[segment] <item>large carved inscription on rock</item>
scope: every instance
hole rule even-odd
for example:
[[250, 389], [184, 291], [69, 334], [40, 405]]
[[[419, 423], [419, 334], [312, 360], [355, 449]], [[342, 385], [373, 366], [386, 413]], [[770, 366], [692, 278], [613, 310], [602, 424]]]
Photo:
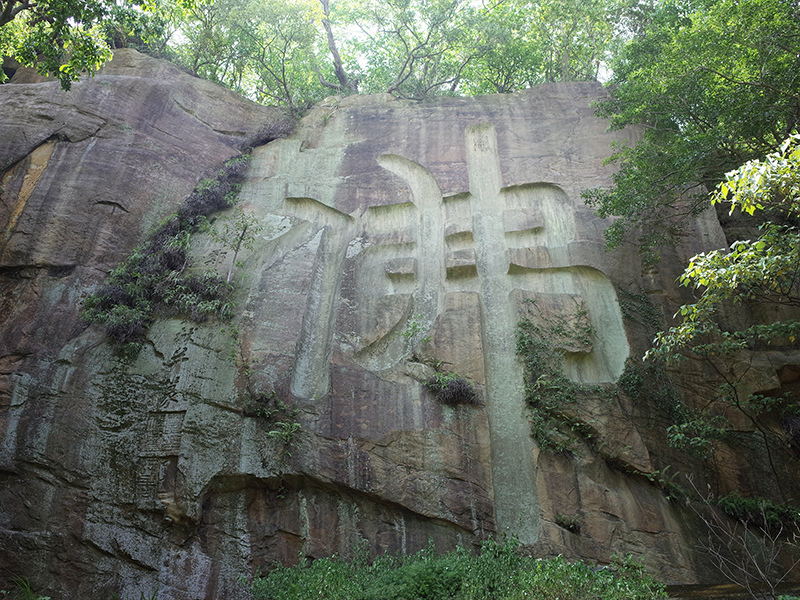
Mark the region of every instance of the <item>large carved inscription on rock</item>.
[[[524, 180], [504, 185], [496, 124], [488, 120], [460, 124], [461, 183], [445, 182], [451, 189], [443, 192], [440, 174], [418, 162], [419, 152], [374, 152], [372, 158], [383, 172], [341, 176], [342, 166], [331, 164], [329, 175], [339, 186], [322, 185], [322, 174], [310, 175], [301, 185], [274, 168], [246, 198], [275, 220], [274, 250], [265, 262], [264, 276], [293, 254], [304, 254], [307, 273], [304, 288], [293, 300], [302, 311], [291, 316], [296, 342], [292, 353], [284, 350], [283, 359], [254, 359], [275, 374], [276, 360], [290, 371], [290, 394], [315, 405], [323, 414], [324, 431], [375, 440], [400, 431], [411, 437], [447, 427], [432, 397], [424, 392], [419, 383], [430, 370], [418, 361], [442, 361], [448, 369], [469, 375], [484, 390], [490, 462], [479, 484], [490, 490], [493, 513], [477, 520], [494, 522], [494, 529], [516, 533], [524, 542], [534, 543], [539, 537], [540, 520], [533, 447], [524, 405], [522, 368], [515, 354], [515, 328], [526, 300], [533, 298], [554, 315], [581, 308], [597, 333], [592, 346], [567, 349], [566, 374], [578, 382], [614, 382], [622, 371], [629, 349], [614, 288], [606, 275], [586, 259], [587, 241], [578, 239], [574, 204], [562, 185], [542, 181], [534, 171]], [[343, 395], [370, 395], [378, 395], [362, 404], [362, 413], [342, 412]], [[438, 518], [435, 498], [418, 499], [419, 511]], [[296, 155], [295, 172], [319, 150], [315, 148]], [[455, 524], [477, 535], [485, 528], [455, 518]], [[366, 477], [352, 487], [371, 493], [375, 482]], [[280, 152], [262, 163], [287, 163]], [[398, 503], [408, 506], [409, 499], [398, 489]], [[452, 479], [444, 476], [436, 485], [452, 486]], [[354, 418], [358, 427], [335, 421]], [[462, 331], [453, 324], [470, 322]], [[299, 186], [307, 196], [292, 194]], [[380, 185], [373, 198], [366, 194]]]

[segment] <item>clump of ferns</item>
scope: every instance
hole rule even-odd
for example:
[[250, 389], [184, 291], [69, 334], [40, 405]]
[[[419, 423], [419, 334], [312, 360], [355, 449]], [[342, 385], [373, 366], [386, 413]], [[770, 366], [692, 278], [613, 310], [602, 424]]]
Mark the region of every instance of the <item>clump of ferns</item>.
[[476, 405], [480, 404], [480, 397], [472, 384], [464, 377], [456, 373], [437, 371], [435, 375], [423, 383], [424, 386], [435, 394], [437, 401], [448, 406], [469, 405]]
[[231, 314], [232, 304], [227, 298], [229, 287], [216, 273], [184, 274], [188, 264], [188, 253], [192, 234], [206, 228], [206, 217], [232, 206], [247, 172], [250, 154], [242, 154], [227, 161], [213, 178], [202, 180], [180, 206], [177, 212], [169, 217], [150, 235], [145, 243], [133, 250], [131, 254], [111, 271], [102, 286], [83, 302], [82, 317], [86, 322], [104, 324], [107, 336], [122, 347], [124, 353], [136, 355], [156, 313], [185, 315], [199, 323], [213, 316], [228, 318]]

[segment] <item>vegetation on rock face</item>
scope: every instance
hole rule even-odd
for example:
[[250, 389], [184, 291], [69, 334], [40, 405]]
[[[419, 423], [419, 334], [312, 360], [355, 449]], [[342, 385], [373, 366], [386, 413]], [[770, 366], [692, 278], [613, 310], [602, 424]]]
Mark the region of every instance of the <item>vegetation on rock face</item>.
[[[612, 62], [613, 76], [609, 99], [598, 104], [598, 114], [611, 120], [612, 127], [640, 126], [641, 136], [634, 145], [619, 147], [613, 159], [620, 164], [611, 189], [594, 189], [583, 194], [602, 216], [618, 217], [606, 233], [608, 245], [614, 247], [636, 235], [647, 261], [657, 260], [657, 245], [680, 238], [691, 218], [715, 203], [741, 222], [751, 221], [752, 238], [726, 229], [731, 247], [695, 256], [679, 281], [694, 292], [696, 301], [680, 308], [675, 326], [659, 334], [644, 366], [650, 369], [691, 357], [696, 373], [693, 409], [686, 406], [675, 396], [648, 400], [664, 407], [673, 423], [666, 428], [669, 444], [708, 462], [722, 443], [752, 445], [767, 461], [765, 492], [785, 502], [733, 495], [718, 499], [702, 516], [710, 534], [707, 549], [724, 575], [741, 586], [775, 584], [769, 552], [798, 551], [794, 508], [785, 503], [791, 465], [783, 464], [787, 446], [796, 448], [800, 425], [800, 407], [796, 394], [777, 388], [760, 391], [750, 376], [771, 352], [794, 353], [799, 342], [800, 237], [796, 228], [800, 219], [800, 153], [797, 135], [800, 117], [800, 5], [782, 0], [718, 0], [707, 2], [660, 2]], [[625, 372], [618, 385], [632, 397], [650, 394], [638, 381], [641, 367]], [[721, 517], [720, 507], [733, 521]]]
[[800, 308], [800, 236], [793, 223], [800, 221], [800, 135], [789, 138], [777, 152], [769, 154], [764, 160], [754, 160], [729, 173], [712, 198], [712, 203], [730, 205], [730, 212], [762, 213], [767, 220], [760, 227], [761, 234], [756, 240], [735, 241], [728, 250], [717, 250], [697, 255], [692, 259], [680, 279], [681, 285], [692, 288], [701, 294], [698, 302], [680, 307], [681, 323], [658, 335], [652, 355], [676, 359], [688, 355], [695, 358], [708, 359], [718, 356], [728, 356], [740, 350], [753, 350], [772, 344], [794, 344], [800, 337], [800, 320], [795, 318], [779, 319], [735, 329], [725, 323], [725, 310], [732, 305]]
[[484, 542], [479, 553], [475, 554], [463, 549], [437, 556], [432, 546], [413, 555], [404, 556], [388, 555], [376, 558], [372, 563], [362, 560], [350, 562], [337, 558], [324, 558], [290, 567], [279, 567], [263, 578], [257, 578], [250, 587], [255, 600], [304, 600], [311, 597], [323, 600], [464, 600], [520, 600], [524, 598], [536, 598], [540, 600], [654, 600], [667, 597], [664, 588], [652, 580], [639, 565], [629, 559], [619, 560], [606, 567], [594, 567], [582, 562], [567, 562], [563, 558], [539, 559], [520, 554], [514, 541], [501, 545], [491, 540]]
[[286, 404], [273, 393], [259, 395], [244, 404], [243, 411], [244, 416], [257, 418], [268, 426], [267, 436], [274, 440], [283, 447], [284, 455], [291, 456], [288, 447], [294, 440], [301, 428], [301, 424], [295, 421], [300, 411], [295, 405]]
[[480, 400], [478, 393], [467, 379], [457, 373], [453, 373], [438, 371], [432, 378], [426, 381], [423, 385], [435, 394], [438, 401], [443, 404], [451, 406], [464, 405], [474, 405], [479, 404]]
[[[232, 271], [240, 248], [249, 246], [251, 237], [259, 228], [252, 218], [239, 210], [233, 223], [228, 223], [224, 231], [213, 234], [227, 248], [234, 250], [234, 257], [226, 281], [215, 273], [185, 274], [189, 263], [188, 256], [192, 235], [208, 228], [206, 218], [215, 213], [229, 208], [234, 202], [248, 169], [250, 154], [244, 153], [227, 161], [215, 177], [201, 181], [181, 205], [176, 213], [165, 220], [147, 240], [112, 270], [101, 288], [83, 302], [82, 316], [86, 322], [104, 324], [108, 337], [122, 346], [126, 353], [136, 354], [157, 313], [186, 315], [197, 323], [215, 315], [224, 318], [231, 315], [232, 303], [227, 299]], [[272, 131], [273, 139], [283, 131]], [[259, 142], [267, 134], [259, 133]]]
[[530, 411], [532, 435], [542, 450], [569, 454], [578, 439], [590, 439], [592, 434], [584, 423], [570, 414], [570, 408], [585, 394], [605, 394], [608, 390], [603, 386], [583, 386], [574, 382], [563, 374], [563, 363], [567, 351], [565, 347], [577, 346], [590, 347], [594, 333], [585, 310], [577, 306], [574, 314], [566, 316], [562, 315], [551, 317], [543, 314], [535, 302], [529, 302], [528, 306], [533, 313], [530, 318], [522, 319], [517, 326], [516, 352], [523, 362], [525, 381], [525, 398]]
[[779, 504], [765, 498], [752, 497], [748, 498], [742, 497], [737, 491], [714, 500], [714, 504], [718, 506], [729, 516], [740, 521], [753, 523], [761, 527], [800, 526], [800, 508], [785, 504]]
[[573, 533], [578, 534], [580, 533], [581, 525], [583, 521], [583, 515], [579, 513], [571, 515], [567, 515], [562, 513], [555, 513], [555, 521], [557, 525]]
[[191, 236], [204, 225], [206, 216], [228, 207], [233, 200], [246, 172], [249, 154], [228, 161], [216, 178], [202, 181], [185, 201], [177, 213], [166, 220], [149, 238], [147, 242], [133, 251], [128, 258], [112, 270], [103, 286], [84, 301], [82, 316], [87, 322], [104, 324], [109, 338], [134, 350], [139, 346], [154, 318], [155, 310], [160, 309], [189, 315], [195, 321], [202, 321], [212, 314], [219, 314], [224, 310], [225, 282], [210, 272], [199, 276], [183, 276], [188, 263], [188, 252]]
[[[693, 439], [708, 446], [712, 440], [731, 428], [728, 419], [731, 410], [747, 420], [761, 438], [778, 487], [781, 479], [772, 455], [773, 445], [795, 444], [793, 424], [800, 413], [800, 403], [796, 396], [782, 394], [778, 391], [754, 392], [746, 378], [755, 357], [774, 348], [784, 350], [797, 347], [800, 341], [800, 237], [794, 224], [800, 217], [800, 135], [788, 139], [777, 152], [769, 154], [764, 160], [751, 161], [728, 174], [711, 200], [718, 204], [728, 204], [730, 211], [764, 215], [758, 239], [734, 241], [729, 250], [710, 251], [694, 257], [680, 279], [682, 285], [693, 288], [700, 297], [695, 303], [683, 306], [679, 310], [680, 323], [657, 336], [649, 356], [675, 361], [691, 357], [709, 368], [709, 380], [716, 386], [715, 393], [696, 414]], [[784, 434], [777, 433], [772, 425], [776, 420], [783, 423]], [[687, 430], [675, 428], [672, 433], [682, 439]]]

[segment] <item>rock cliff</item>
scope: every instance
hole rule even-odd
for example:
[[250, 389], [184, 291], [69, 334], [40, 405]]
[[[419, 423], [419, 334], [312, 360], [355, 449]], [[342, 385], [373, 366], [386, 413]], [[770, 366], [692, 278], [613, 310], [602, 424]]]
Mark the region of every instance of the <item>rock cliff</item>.
[[[695, 582], [704, 568], [685, 509], [671, 502], [658, 482], [671, 456], [652, 405], [623, 393], [594, 394], [574, 410], [594, 441], [568, 453], [542, 452], [530, 435], [522, 365], [514, 350], [520, 318], [578, 319], [588, 339], [558, 341], [569, 380], [596, 389], [614, 386], [630, 356], [641, 357], [659, 320], [681, 302], [673, 283], [687, 257], [725, 242], [713, 214], [699, 220], [693, 236], [656, 270], [643, 268], [634, 250], [605, 251], [602, 221], [579, 199], [582, 189], [608, 184], [610, 143], [627, 140], [630, 132], [609, 133], [590, 105], [604, 93], [595, 83], [552, 84], [511, 95], [412, 103], [381, 96], [329, 100], [312, 110], [291, 136], [257, 147], [238, 203], [262, 225], [252, 249], [241, 252], [233, 319], [196, 324], [176, 316], [159, 316], [136, 358], [120, 356], [98, 327], [80, 321], [80, 303], [159, 221], [174, 211], [199, 179], [234, 154], [250, 133], [280, 118], [275, 112], [132, 51], [119, 51], [101, 74], [62, 93], [56, 83], [23, 83], [0, 86], [0, 227], [0, 561], [9, 573], [25, 575], [54, 598], [100, 598], [118, 592], [178, 599], [246, 598], [238, 579], [278, 561], [353, 552], [417, 551], [432, 539], [441, 551], [507, 531], [535, 551], [607, 561], [613, 553], [631, 553], [668, 582]], [[441, 404], [424, 383], [441, 371], [464, 375], [476, 388], [478, 404]], [[210, 236], [199, 236], [191, 251], [193, 268], [225, 272], [231, 259]]]

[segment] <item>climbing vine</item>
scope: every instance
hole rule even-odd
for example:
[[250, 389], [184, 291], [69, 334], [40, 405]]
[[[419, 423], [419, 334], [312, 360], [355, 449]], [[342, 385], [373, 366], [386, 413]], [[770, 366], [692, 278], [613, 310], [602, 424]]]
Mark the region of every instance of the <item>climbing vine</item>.
[[519, 321], [517, 328], [516, 352], [523, 362], [525, 381], [525, 399], [530, 410], [531, 432], [541, 450], [562, 453], [570, 453], [580, 439], [589, 440], [593, 437], [590, 427], [579, 419], [569, 414], [568, 408], [574, 405], [581, 396], [592, 394], [604, 394], [608, 392], [607, 386], [594, 385], [588, 386], [577, 384], [563, 374], [563, 362], [569, 346], [591, 346], [594, 334], [587, 312], [576, 303], [573, 315], [552, 317], [544, 314], [533, 299], [527, 304], [532, 315]]
[[622, 315], [626, 319], [644, 326], [655, 331], [661, 330], [661, 317], [657, 308], [650, 299], [645, 292], [638, 293], [622, 288], [617, 288], [616, 290]]

